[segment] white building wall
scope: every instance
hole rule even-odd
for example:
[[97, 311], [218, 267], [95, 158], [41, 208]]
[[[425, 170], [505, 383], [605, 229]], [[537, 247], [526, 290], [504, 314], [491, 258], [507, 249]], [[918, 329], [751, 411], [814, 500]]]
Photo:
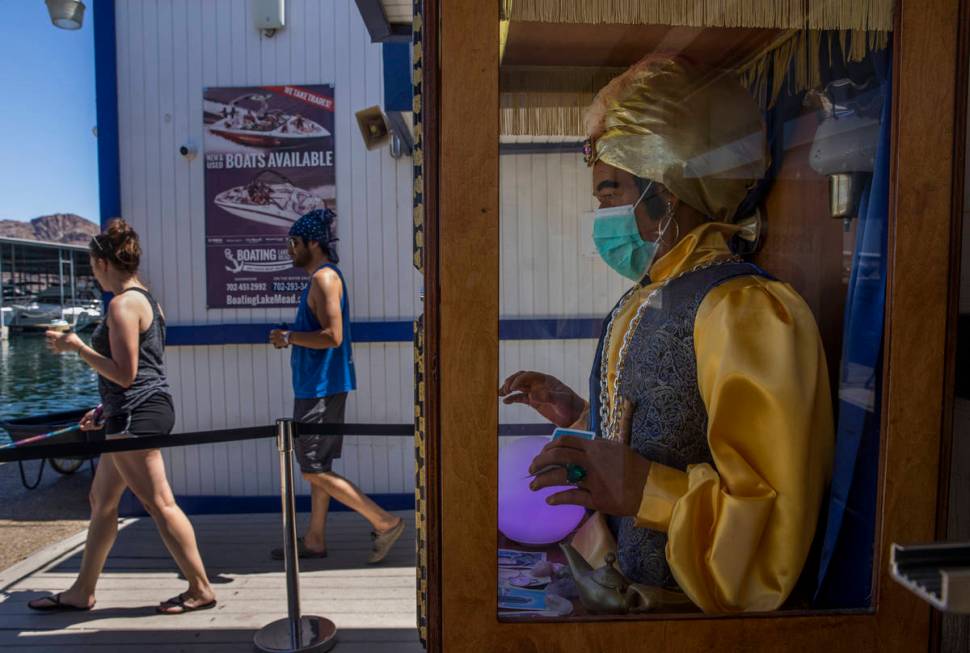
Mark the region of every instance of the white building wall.
[[[600, 321], [611, 309], [631, 283], [608, 268], [592, 246], [592, 214], [595, 204], [592, 194], [592, 176], [580, 153], [556, 152], [531, 154], [503, 154], [500, 158], [501, 241], [501, 313], [504, 318], [593, 318]], [[587, 399], [589, 375], [597, 341], [589, 339], [573, 340], [505, 341], [501, 345], [500, 376], [502, 380], [517, 370], [534, 370], [554, 375]], [[528, 423], [543, 421], [535, 411], [521, 405], [501, 406], [499, 423]]]
[[[204, 87], [331, 83], [335, 85], [337, 206], [342, 264], [351, 291], [352, 317], [355, 321], [411, 320], [418, 312], [420, 280], [411, 263], [411, 159], [392, 160], [386, 148], [368, 152], [360, 140], [353, 112], [383, 102], [381, 46], [371, 43], [353, 0], [288, 0], [286, 28], [268, 39], [251, 27], [248, 0], [117, 0], [116, 13], [122, 211], [142, 236], [146, 278], [172, 326], [292, 322], [294, 309], [206, 309], [205, 293], [203, 157], [188, 162], [177, 154], [182, 143], [203, 143], [202, 96]], [[504, 318], [602, 318], [628, 284], [596, 258], [590, 244], [591, 177], [579, 153], [509, 154], [501, 156], [501, 305]], [[287, 352], [260, 345], [170, 347], [166, 354], [181, 432], [267, 424], [290, 413], [292, 400]], [[165, 451], [174, 490], [178, 495], [272, 495], [278, 493], [278, 459], [273, 439], [175, 448]], [[405, 423], [413, 420], [412, 350], [409, 343], [355, 345], [359, 390], [349, 399], [347, 421]], [[369, 492], [399, 493], [413, 490], [413, 448], [410, 438], [347, 437], [337, 468]], [[502, 377], [518, 369], [536, 369], [557, 375], [584, 395], [595, 342], [588, 340], [503, 342], [501, 354]], [[530, 408], [500, 407], [502, 423], [541, 421]]]
[[[411, 159], [392, 160], [386, 148], [368, 152], [363, 146], [353, 114], [357, 110], [382, 103], [383, 79], [381, 45], [371, 43], [353, 0], [288, 0], [286, 28], [267, 39], [251, 26], [249, 0], [118, 0], [116, 9], [122, 213], [140, 233], [144, 250], [144, 275], [173, 325], [292, 322], [294, 309], [207, 309], [205, 295], [204, 214], [204, 162], [201, 156], [190, 162], [177, 154], [182, 143], [203, 143], [202, 98], [204, 87], [331, 83], [335, 84], [337, 209], [342, 264], [351, 292], [352, 318], [356, 321], [411, 320], [418, 312], [419, 277], [411, 265]], [[170, 347], [166, 356], [178, 414], [178, 432], [270, 424], [293, 410], [287, 354], [262, 345]], [[181, 495], [258, 495], [278, 493], [278, 458], [273, 440], [170, 449], [166, 454], [174, 490]], [[360, 388], [348, 403], [348, 422], [409, 422], [413, 420], [411, 344], [358, 344], [355, 349]], [[413, 452], [410, 438], [346, 438], [343, 460], [336, 466], [370, 492], [410, 492], [413, 488]]]

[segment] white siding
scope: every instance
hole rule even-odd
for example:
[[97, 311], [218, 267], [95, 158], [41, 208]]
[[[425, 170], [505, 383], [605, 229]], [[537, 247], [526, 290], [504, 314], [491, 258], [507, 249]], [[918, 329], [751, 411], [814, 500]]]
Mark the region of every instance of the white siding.
[[[261, 346], [241, 345], [233, 346], [174, 347], [167, 351], [167, 361], [173, 384], [179, 431], [230, 428], [273, 423], [277, 417], [288, 415], [292, 409], [292, 394], [287, 353]], [[246, 442], [173, 448], [166, 453], [170, 466], [170, 479], [177, 494], [245, 496], [277, 494], [279, 490], [278, 455], [274, 438]], [[406, 423], [413, 421], [412, 349], [409, 344], [359, 344], [354, 351], [360, 389], [348, 397], [347, 422]], [[414, 487], [412, 440], [404, 437], [346, 437], [343, 448], [343, 457], [335, 463], [335, 470], [358, 482], [366, 491], [385, 493], [411, 492]], [[310, 491], [301, 478], [298, 492]]]
[[[202, 99], [203, 87], [334, 83], [336, 104], [336, 162], [338, 227], [343, 268], [351, 291], [352, 316], [355, 321], [411, 319], [417, 314], [419, 278], [411, 265], [411, 159], [392, 160], [386, 148], [367, 152], [359, 136], [353, 112], [382, 102], [382, 46], [371, 43], [353, 0], [289, 0], [286, 28], [266, 39], [251, 25], [248, 0], [117, 0], [116, 11], [122, 212], [143, 237], [145, 278], [164, 307], [169, 325], [292, 322], [293, 309], [206, 309], [205, 289], [203, 156], [189, 163], [177, 154], [180, 144], [203, 142]], [[287, 355], [262, 345], [171, 347], [166, 355], [178, 411], [179, 432], [267, 424], [292, 411]], [[185, 495], [253, 495], [278, 493], [278, 459], [273, 440], [170, 449], [166, 454], [175, 493]], [[412, 416], [411, 346], [406, 344], [358, 345], [355, 349], [360, 388], [348, 404], [348, 422], [411, 422]], [[337, 466], [369, 492], [409, 492], [413, 487], [413, 448], [409, 438], [346, 438], [343, 461]]]
[[[141, 234], [145, 251], [145, 277], [164, 307], [170, 325], [264, 323], [292, 320], [293, 309], [206, 309], [205, 293], [203, 157], [187, 162], [176, 153], [182, 143], [203, 143], [202, 96], [204, 86], [334, 83], [336, 99], [337, 212], [343, 268], [351, 289], [352, 317], [356, 321], [412, 319], [418, 312], [419, 277], [411, 266], [411, 159], [391, 160], [386, 148], [368, 152], [361, 144], [353, 112], [382, 102], [382, 61], [380, 45], [372, 44], [353, 1], [289, 0], [286, 28], [270, 39], [250, 26], [248, 0], [118, 0], [116, 7], [122, 212]], [[589, 252], [590, 174], [579, 154], [553, 153], [501, 156], [502, 315], [513, 318], [602, 318], [627, 284]], [[260, 345], [171, 347], [167, 360], [178, 412], [179, 432], [265, 424], [290, 413], [292, 400], [287, 354]], [[269, 495], [278, 492], [278, 460], [273, 440], [176, 448], [166, 452], [173, 488], [180, 495]], [[348, 403], [348, 422], [411, 422], [413, 414], [412, 350], [409, 343], [356, 345], [359, 388]], [[338, 468], [369, 492], [409, 492], [413, 487], [413, 456], [410, 438], [347, 438]], [[591, 340], [503, 342], [501, 354], [503, 376], [518, 369], [536, 369], [556, 374], [584, 395], [594, 344]], [[520, 407], [501, 408], [501, 422], [535, 421], [534, 413]]]
[[[628, 280], [611, 271], [596, 254], [591, 245], [591, 224], [589, 214], [594, 208], [591, 174], [579, 153], [542, 153], [538, 154], [504, 154], [500, 158], [501, 242], [501, 314], [507, 318], [603, 318], [630, 284]], [[501, 380], [518, 370], [536, 370], [556, 376], [585, 398], [588, 394], [588, 378], [595, 351], [595, 340], [508, 341], [502, 343], [500, 359]], [[503, 406], [499, 414], [499, 423], [527, 423], [543, 421], [534, 410], [520, 405]]]
[[579, 153], [542, 153], [538, 154], [505, 154], [500, 157], [501, 243], [501, 314], [507, 318], [554, 317], [574, 318], [603, 317], [631, 283], [609, 269], [591, 247], [591, 222], [589, 216], [594, 207], [591, 185], [591, 173]]

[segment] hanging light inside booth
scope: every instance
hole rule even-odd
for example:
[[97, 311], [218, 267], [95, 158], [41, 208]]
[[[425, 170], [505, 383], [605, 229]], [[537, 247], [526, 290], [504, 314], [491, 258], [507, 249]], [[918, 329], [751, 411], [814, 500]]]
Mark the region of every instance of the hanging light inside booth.
[[851, 219], [858, 216], [861, 198], [874, 169], [880, 130], [880, 117], [883, 98], [878, 87], [869, 88], [870, 84], [857, 84], [848, 79], [840, 79], [829, 83], [824, 90], [809, 91], [805, 102], [818, 106], [819, 123], [811, 146], [809, 163], [816, 172], [829, 178], [830, 216], [844, 221], [845, 230], [849, 231]]
[[85, 8], [84, 3], [79, 0], [45, 0], [52, 23], [59, 28], [67, 30], [77, 30], [82, 27]]

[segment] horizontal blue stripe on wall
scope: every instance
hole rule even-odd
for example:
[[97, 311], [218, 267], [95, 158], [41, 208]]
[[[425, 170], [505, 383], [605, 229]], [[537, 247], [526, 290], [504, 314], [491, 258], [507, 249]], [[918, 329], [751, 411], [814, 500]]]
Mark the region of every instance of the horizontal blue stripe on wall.
[[[249, 344], [267, 344], [270, 330], [283, 326], [279, 324], [208, 324], [204, 325], [180, 325], [166, 327], [166, 344], [170, 346]], [[351, 327], [354, 342], [413, 342], [413, 325], [411, 321], [389, 321], [387, 322], [354, 322]]]
[[500, 320], [499, 333], [501, 340], [550, 340], [573, 339], [595, 339], [599, 337], [602, 324], [602, 318], [576, 318], [570, 319], [548, 318], [546, 319], [508, 319]]
[[[270, 330], [281, 326], [277, 324], [207, 324], [203, 325], [175, 325], [167, 327], [167, 346], [259, 344], [267, 343]], [[549, 318], [545, 319], [500, 319], [499, 330], [500, 340], [538, 340], [595, 339], [599, 337], [602, 322], [600, 318], [584, 318], [564, 319]], [[353, 342], [362, 343], [408, 343], [413, 341], [412, 321], [362, 321], [352, 323]]]

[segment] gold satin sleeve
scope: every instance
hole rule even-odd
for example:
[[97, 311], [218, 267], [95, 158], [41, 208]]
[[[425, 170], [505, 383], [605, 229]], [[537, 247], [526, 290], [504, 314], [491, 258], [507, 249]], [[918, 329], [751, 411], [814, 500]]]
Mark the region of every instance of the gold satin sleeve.
[[812, 313], [802, 299], [786, 284], [755, 277], [745, 277], [729, 281], [711, 291], [701, 304], [695, 324], [694, 337], [699, 388], [708, 413], [708, 439], [715, 463], [691, 466], [686, 473], [656, 463], [651, 467], [636, 521], [637, 525], [668, 532], [667, 558], [674, 576], [684, 591], [704, 612], [769, 611], [781, 606], [794, 588], [811, 546], [823, 496], [830, 478], [834, 444], [832, 409], [824, 351]]

